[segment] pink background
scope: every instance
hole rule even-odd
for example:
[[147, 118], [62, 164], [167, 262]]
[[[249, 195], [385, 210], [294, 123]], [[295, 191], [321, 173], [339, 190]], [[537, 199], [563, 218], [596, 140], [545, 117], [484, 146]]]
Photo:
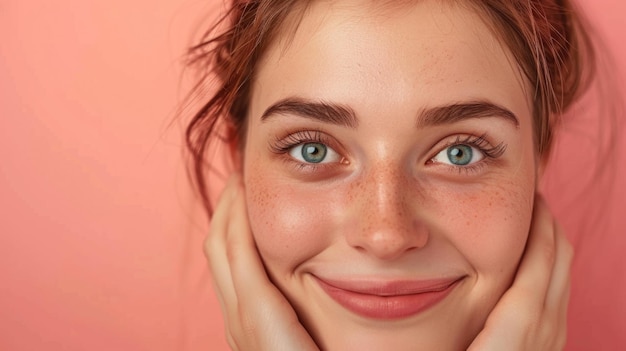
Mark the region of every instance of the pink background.
[[[186, 81], [181, 81], [181, 55], [193, 31], [213, 8], [201, 1], [100, 1], [64, 0], [52, 2], [38, 0], [0, 2], [0, 350], [226, 350], [221, 320], [200, 246], [207, 226], [188, 187], [181, 159], [181, 122], [170, 123], [185, 92]], [[625, 226], [626, 171], [624, 153], [618, 151], [612, 159], [618, 180], [612, 196], [601, 199], [600, 206], [613, 218], [605, 228], [591, 227], [584, 238], [571, 236], [577, 247], [570, 315], [570, 350], [626, 350], [626, 245]], [[609, 66], [610, 75], [619, 83], [626, 78], [626, 51], [623, 44], [625, 3], [620, 0], [586, 1], [583, 6], [612, 49], [619, 67]], [[554, 208], [566, 228], [576, 225], [572, 218], [586, 215], [555, 204]], [[569, 137], [559, 149], [594, 156], [574, 138]], [[614, 147], [626, 152], [623, 141]]]

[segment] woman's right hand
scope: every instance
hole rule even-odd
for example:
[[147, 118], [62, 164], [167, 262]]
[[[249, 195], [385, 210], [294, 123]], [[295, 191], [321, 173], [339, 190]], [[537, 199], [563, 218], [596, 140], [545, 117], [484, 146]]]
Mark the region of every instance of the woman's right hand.
[[220, 198], [212, 219], [210, 232], [205, 242], [205, 251], [213, 278], [216, 291], [224, 319], [227, 339], [231, 349], [238, 351], [287, 351], [296, 350], [309, 351], [318, 350], [317, 346], [300, 322], [294, 310], [287, 300], [269, 279], [257, 250], [250, 228], [246, 209], [244, 189], [240, 176], [235, 175], [229, 181]]

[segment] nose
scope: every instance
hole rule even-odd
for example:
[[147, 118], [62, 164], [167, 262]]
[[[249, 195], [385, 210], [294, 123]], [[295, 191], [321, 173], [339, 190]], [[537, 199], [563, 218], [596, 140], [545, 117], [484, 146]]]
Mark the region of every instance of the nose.
[[429, 231], [419, 212], [420, 196], [410, 175], [397, 171], [392, 167], [388, 165], [373, 169], [365, 175], [356, 180], [359, 184], [352, 188], [354, 193], [349, 197], [353, 200], [350, 206], [354, 209], [351, 222], [357, 224], [346, 230], [346, 239], [349, 245], [363, 252], [382, 260], [394, 260], [409, 252], [422, 248], [427, 244], [429, 237]]

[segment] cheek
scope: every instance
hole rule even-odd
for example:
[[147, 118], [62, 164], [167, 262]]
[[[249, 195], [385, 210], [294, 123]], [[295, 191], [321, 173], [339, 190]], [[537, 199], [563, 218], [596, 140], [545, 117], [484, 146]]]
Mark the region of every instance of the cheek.
[[531, 181], [504, 181], [483, 189], [478, 193], [466, 193], [439, 197], [445, 199], [444, 206], [448, 209], [454, 209], [447, 211], [449, 239], [474, 269], [479, 279], [491, 280], [500, 285], [510, 281], [519, 261], [527, 239], [532, 218], [532, 207], [534, 195], [534, 186]]
[[321, 251], [329, 245], [331, 229], [333, 221], [333, 202], [326, 194], [300, 190], [296, 187], [291, 186], [288, 181], [280, 177], [272, 176], [271, 172], [251, 169], [250, 176], [245, 177], [248, 212], [250, 223], [259, 251], [268, 270], [273, 275], [288, 275], [300, 264]]

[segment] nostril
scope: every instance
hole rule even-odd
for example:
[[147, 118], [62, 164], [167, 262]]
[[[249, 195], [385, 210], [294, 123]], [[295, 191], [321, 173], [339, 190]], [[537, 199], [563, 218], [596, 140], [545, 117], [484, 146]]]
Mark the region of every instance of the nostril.
[[428, 233], [421, 226], [415, 227], [421, 229], [415, 230], [407, 225], [401, 226], [364, 226], [359, 232], [348, 236], [347, 240], [350, 245], [359, 252], [368, 254], [378, 258], [388, 260], [397, 258], [410, 252], [414, 252], [419, 249], [425, 246], [428, 240]]
[[412, 220], [412, 235], [414, 238], [414, 243], [417, 248], [422, 248], [427, 245], [430, 236], [429, 231], [426, 225], [422, 222], [416, 219]]
[[416, 198], [413, 190], [407, 186], [406, 174], [401, 174], [388, 165], [381, 165], [365, 175], [361, 180], [353, 183], [359, 189], [352, 194], [352, 203], [350, 216], [346, 222], [352, 225], [345, 237], [349, 245], [359, 251], [383, 259], [392, 259], [425, 246], [428, 240], [428, 234], [425, 226], [419, 218], [420, 214], [416, 202]]

